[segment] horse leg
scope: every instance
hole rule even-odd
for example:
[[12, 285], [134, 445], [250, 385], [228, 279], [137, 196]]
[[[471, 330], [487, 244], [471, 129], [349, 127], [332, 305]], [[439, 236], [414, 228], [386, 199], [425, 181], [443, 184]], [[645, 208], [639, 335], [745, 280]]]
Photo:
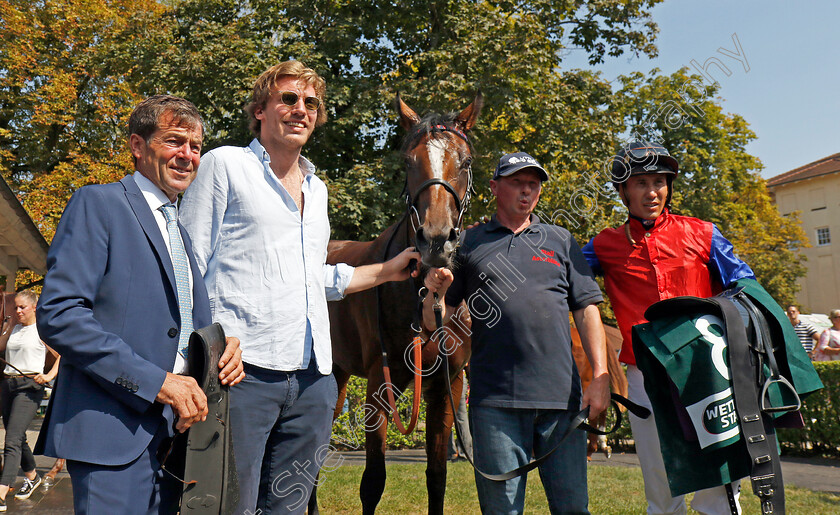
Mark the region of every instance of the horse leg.
[[452, 398], [455, 404], [454, 410], [450, 403], [443, 375], [437, 374], [431, 381], [424, 394], [427, 405], [426, 414], [426, 449], [427, 459], [426, 480], [428, 495], [428, 513], [434, 515], [443, 514], [446, 487], [448, 446], [454, 418], [454, 411], [460, 401], [463, 382], [463, 374], [458, 374], [452, 381]]
[[[607, 439], [605, 435], [597, 435], [597, 450], [602, 451], [606, 458], [611, 458], [611, 448], [608, 444]], [[606, 419], [607, 415], [606, 410], [599, 415], [595, 421], [596, 427], [602, 431], [606, 429]]]
[[349, 381], [350, 374], [337, 366], [333, 366], [333, 373], [337, 383], [338, 397], [334, 413], [333, 420], [337, 419], [342, 413], [346, 397], [347, 385]]
[[365, 411], [365, 435], [366, 463], [360, 486], [360, 497], [364, 514], [374, 514], [384, 490], [386, 477], [385, 460], [385, 452], [389, 409], [387, 397], [381, 396], [377, 393], [384, 380], [381, 370], [381, 365], [377, 364], [372, 368], [379, 373], [369, 373], [368, 378]]
[[593, 454], [599, 450], [598, 435], [592, 434], [587, 434], [587, 461], [591, 461], [592, 454]]

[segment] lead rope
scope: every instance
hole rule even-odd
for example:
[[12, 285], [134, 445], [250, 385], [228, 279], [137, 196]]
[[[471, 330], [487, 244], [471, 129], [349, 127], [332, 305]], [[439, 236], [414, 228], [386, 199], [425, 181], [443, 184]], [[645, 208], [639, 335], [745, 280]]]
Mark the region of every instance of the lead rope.
[[[620, 427], [622, 420], [622, 413], [618, 408], [617, 403], [624, 405], [630, 412], [641, 418], [647, 418], [651, 415], [648, 409], [638, 405], [618, 394], [611, 393], [610, 405], [616, 410], [616, 421], [613, 427], [608, 431], [599, 430], [586, 422], [589, 412], [588, 406], [577, 413], [555, 446], [542, 456], [529, 463], [507, 472], [500, 474], [489, 474], [479, 469], [475, 464], [473, 458], [468, 450], [464, 448], [464, 454], [467, 460], [480, 475], [489, 480], [501, 482], [523, 475], [537, 467], [550, 457], [576, 429], [584, 430], [599, 435], [607, 435], [612, 433]], [[456, 410], [452, 392], [450, 376], [449, 362], [448, 357], [443, 359], [444, 365], [444, 372], [449, 400], [453, 415], [454, 427], [459, 440], [463, 431], [458, 420], [454, 415]], [[443, 328], [442, 312], [442, 306], [437, 292], [435, 291], [433, 308], [436, 326], [435, 334]]]
[[[422, 365], [421, 361], [422, 341], [416, 332], [411, 344], [413, 348], [413, 360], [414, 386], [411, 416], [407, 427], [403, 425], [397, 410], [388, 361], [388, 353], [385, 347], [383, 335], [380, 295], [380, 286], [374, 287], [377, 309], [377, 328], [382, 359], [383, 377], [386, 395], [392, 418], [400, 433], [407, 435], [413, 431], [419, 418], [420, 395], [422, 386], [422, 377], [421, 373]], [[387, 259], [390, 248], [399, 228], [398, 226], [388, 239], [385, 250], [384, 258]], [[410, 213], [406, 213], [409, 218]]]

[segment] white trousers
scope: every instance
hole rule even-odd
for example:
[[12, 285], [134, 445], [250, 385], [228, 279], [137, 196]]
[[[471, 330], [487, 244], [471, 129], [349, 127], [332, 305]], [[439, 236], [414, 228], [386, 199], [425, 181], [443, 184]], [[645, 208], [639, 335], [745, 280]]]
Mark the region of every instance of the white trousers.
[[[653, 515], [680, 515], [688, 512], [683, 496], [671, 497], [655, 422], [653, 414], [647, 419], [642, 419], [628, 413], [637, 453], [643, 475], [646, 496], [648, 503], [647, 513]], [[724, 485], [696, 491], [690, 506], [695, 510], [704, 515], [727, 515], [731, 513]], [[628, 393], [630, 400], [649, 409], [652, 405], [644, 388], [643, 373], [634, 365], [627, 365]], [[740, 479], [731, 483], [737, 503], [740, 495]], [[740, 502], [737, 513], [741, 513]]]

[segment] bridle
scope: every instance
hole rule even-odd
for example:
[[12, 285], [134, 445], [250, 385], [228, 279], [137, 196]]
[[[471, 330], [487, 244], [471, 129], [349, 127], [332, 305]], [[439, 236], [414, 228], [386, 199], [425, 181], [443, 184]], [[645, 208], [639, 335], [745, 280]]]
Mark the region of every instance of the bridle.
[[[406, 356], [411, 355], [413, 359], [412, 364], [414, 379], [412, 410], [411, 417], [407, 426], [403, 424], [397, 412], [395, 400], [388, 361], [388, 353], [384, 344], [383, 314], [381, 308], [380, 285], [374, 288], [377, 307], [377, 325], [382, 361], [383, 375], [387, 400], [395, 425], [402, 434], [407, 435], [413, 431], [419, 416], [419, 405], [422, 382], [421, 348], [426, 344], [420, 336], [422, 332], [419, 313], [421, 309], [422, 298], [419, 298], [411, 328], [414, 335]], [[459, 214], [455, 227], [456, 235], [460, 234], [460, 228], [464, 215], [469, 207], [473, 186], [471, 162], [467, 169], [468, 177], [467, 188], [463, 198], [459, 196], [452, 184], [442, 179], [434, 178], [424, 181], [412, 195], [408, 188], [408, 179], [407, 174], [404, 189], [406, 205], [406, 211], [400, 225], [408, 218], [416, 236], [420, 223], [420, 217], [416, 206], [417, 200], [422, 192], [434, 186], [441, 186], [454, 198]], [[438, 124], [430, 127], [428, 131], [418, 131], [408, 138], [409, 142], [425, 134], [440, 132], [450, 132], [460, 137], [471, 147], [468, 137], [464, 132], [454, 127]], [[388, 259], [393, 240], [400, 230], [395, 230], [387, 240], [383, 260]], [[417, 290], [417, 284], [412, 280], [413, 290]], [[406, 247], [410, 246], [410, 241], [406, 241]], [[411, 237], [406, 232], [407, 240]]]
[[[408, 180], [406, 176], [406, 183], [404, 188], [406, 205], [406, 216], [409, 220], [416, 235], [421, 222], [419, 213], [416, 206], [420, 195], [426, 190], [435, 185], [441, 186], [454, 198], [459, 215], [455, 224], [456, 235], [460, 233], [460, 229], [465, 213], [468, 211], [473, 190], [473, 177], [471, 163], [467, 170], [468, 179], [467, 188], [462, 199], [450, 182], [437, 178], [433, 178], [423, 182], [412, 195], [408, 188]], [[419, 132], [410, 138], [412, 140], [426, 133], [451, 132], [461, 138], [471, 147], [469, 139], [463, 131], [454, 127], [438, 124], [431, 127], [428, 132]]]

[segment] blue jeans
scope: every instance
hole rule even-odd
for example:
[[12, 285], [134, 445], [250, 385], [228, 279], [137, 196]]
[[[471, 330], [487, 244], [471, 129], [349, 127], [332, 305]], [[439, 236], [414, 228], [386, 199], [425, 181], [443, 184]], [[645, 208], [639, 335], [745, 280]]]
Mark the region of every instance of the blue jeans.
[[[474, 458], [476, 466], [484, 472], [494, 474], [507, 472], [530, 462], [532, 454], [537, 457], [542, 456], [553, 447], [565, 431], [576, 412], [564, 410], [499, 408], [474, 405], [469, 408], [473, 440]], [[585, 431], [574, 430], [561, 446], [538, 468], [552, 514], [581, 513], [588, 514], [586, 447]], [[491, 481], [476, 473], [475, 478], [482, 514], [523, 514], [526, 483], [527, 476], [520, 476], [504, 482]]]
[[337, 385], [333, 375], [324, 376], [319, 373], [313, 359], [308, 369], [289, 372], [269, 370], [245, 364], [246, 378], [231, 388], [230, 416], [234, 451], [240, 488], [240, 500], [236, 515], [304, 513], [313, 486], [321, 466], [331, 453], [329, 445], [333, 412], [337, 401]]

